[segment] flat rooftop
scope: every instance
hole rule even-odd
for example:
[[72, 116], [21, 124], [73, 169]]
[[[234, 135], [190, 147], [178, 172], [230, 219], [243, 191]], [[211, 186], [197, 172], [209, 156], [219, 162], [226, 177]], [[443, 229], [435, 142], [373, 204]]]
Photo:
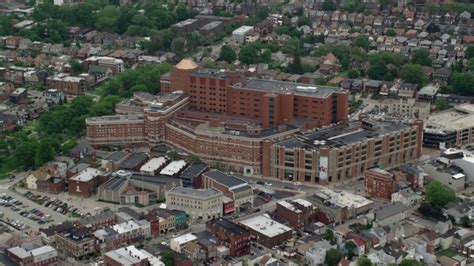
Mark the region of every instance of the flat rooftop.
[[456, 106], [452, 109], [441, 112], [436, 113], [430, 116], [427, 123], [432, 123], [438, 125], [444, 126], [445, 128], [459, 130], [470, 128], [474, 127], [474, 104], [461, 104]]
[[227, 219], [221, 218], [214, 220], [211, 223], [215, 225], [224, 229], [225, 229], [225, 231], [234, 233], [239, 235], [244, 233], [248, 233], [248, 231], [244, 228], [237, 224]]
[[86, 122], [89, 123], [97, 122], [101, 123], [106, 122], [112, 122], [110, 123], [117, 122], [119, 123], [127, 121], [128, 122], [133, 121], [142, 122], [144, 118], [143, 115], [139, 114], [130, 114], [126, 115], [118, 115], [106, 116], [92, 117], [86, 118]]
[[140, 169], [140, 171], [151, 172], [151, 171], [155, 171], [159, 169], [166, 164], [166, 158], [162, 156], [158, 157], [156, 157], [151, 159], [143, 165]]
[[293, 230], [285, 225], [279, 223], [273, 220], [266, 215], [260, 215], [251, 218], [240, 221], [240, 225], [241, 224], [252, 230], [257, 232], [270, 238], [280, 235]]
[[190, 233], [186, 234], [176, 237], [170, 240], [177, 242], [180, 245], [182, 245], [191, 241], [197, 240], [197, 238], [194, 234]]
[[232, 175], [228, 175], [220, 171], [216, 170], [213, 170], [208, 172], [204, 173], [204, 175], [230, 188], [234, 188], [241, 187], [241, 186], [248, 185], [248, 183], [242, 179], [236, 177]]
[[178, 161], [173, 161], [168, 164], [164, 169], [160, 171], [160, 174], [170, 176], [172, 176], [176, 174], [184, 168], [187, 164], [185, 160], [176, 160]]
[[346, 192], [338, 192], [328, 189], [324, 189], [315, 193], [316, 196], [335, 205], [340, 206], [345, 206], [356, 209], [364, 207], [371, 204], [374, 202], [362, 196]]
[[321, 86], [315, 85], [311, 85], [299, 83], [287, 82], [274, 80], [254, 79], [250, 79], [245, 83], [239, 86], [245, 89], [259, 90], [274, 93], [294, 93], [298, 95], [302, 95], [323, 98], [329, 97], [333, 92], [342, 91], [344, 90], [338, 87]]
[[220, 195], [222, 195], [222, 192], [212, 188], [208, 189], [199, 189], [183, 187], [175, 187], [169, 191], [169, 193], [178, 194], [185, 196], [195, 197], [204, 198], [208, 198]]
[[[363, 121], [365, 122], [355, 121], [344, 127], [334, 127], [321, 130], [294, 138], [275, 143], [288, 148], [296, 148], [317, 149], [322, 146], [331, 147], [342, 147], [354, 143], [359, 142], [378, 137], [379, 136], [398, 131], [411, 127], [411, 125], [403, 123], [396, 123], [388, 121]], [[372, 130], [366, 129], [362, 125], [372, 127]]]
[[70, 180], [81, 182], [87, 182], [91, 180], [102, 173], [103, 172], [98, 169], [89, 167], [84, 170], [80, 172], [76, 175], [70, 178]]

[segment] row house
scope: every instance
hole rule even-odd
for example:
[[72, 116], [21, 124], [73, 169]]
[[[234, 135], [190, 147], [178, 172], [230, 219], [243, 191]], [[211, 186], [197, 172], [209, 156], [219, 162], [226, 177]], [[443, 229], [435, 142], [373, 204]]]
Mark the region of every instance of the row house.
[[78, 95], [83, 93], [87, 91], [92, 85], [95, 81], [93, 76], [88, 74], [83, 73], [78, 76], [70, 76], [64, 73], [62, 73], [46, 78], [46, 85], [48, 88], [55, 89], [59, 90], [66, 94], [74, 95]]
[[144, 238], [147, 232], [149, 236], [150, 228], [150, 223], [145, 221], [145, 220], [137, 222], [133, 220], [113, 225], [109, 227], [95, 231], [93, 234], [97, 240], [97, 248], [102, 251], [108, 251], [122, 247], [138, 242]]

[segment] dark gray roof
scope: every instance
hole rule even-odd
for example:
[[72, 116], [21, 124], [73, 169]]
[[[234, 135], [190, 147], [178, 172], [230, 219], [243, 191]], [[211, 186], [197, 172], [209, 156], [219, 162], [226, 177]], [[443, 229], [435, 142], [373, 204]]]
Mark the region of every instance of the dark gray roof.
[[193, 178], [198, 176], [204, 172], [207, 168], [207, 165], [203, 163], [193, 163], [182, 172], [180, 176], [182, 178]]
[[105, 160], [115, 162], [119, 161], [128, 155], [128, 152], [126, 151], [122, 150], [120, 151], [116, 151], [111, 154], [104, 159]]
[[154, 176], [149, 176], [137, 174], [133, 174], [130, 178], [131, 180], [135, 180], [152, 183], [153, 184], [159, 184], [157, 185], [163, 184], [167, 184], [173, 182], [180, 181], [180, 179], [174, 178], [170, 178], [172, 177], [162, 175]]
[[272, 80], [255, 79], [251, 79], [246, 83], [240, 86], [243, 88], [273, 92], [278, 93], [284, 93], [289, 91], [294, 92], [297, 94], [302, 94], [317, 97], [328, 97], [334, 92], [343, 90], [341, 88], [324, 86], [303, 84], [297, 83]]
[[244, 186], [242, 186], [231, 190], [234, 192], [240, 192], [251, 189], [252, 188], [248, 185]]
[[[312, 147], [316, 149], [322, 146], [335, 147], [342, 147], [357, 142], [372, 138], [375, 138], [385, 134], [402, 130], [410, 126], [410, 125], [402, 123], [395, 123], [387, 121], [356, 121], [343, 128], [338, 127], [334, 127], [317, 131], [318, 132], [311, 133], [287, 140], [276, 143], [279, 145], [290, 148], [308, 148]], [[363, 127], [371, 127], [373, 130], [366, 129]]]
[[128, 178], [122, 177], [116, 177], [110, 179], [103, 184], [102, 183], [101, 188], [106, 189], [110, 189], [115, 190], [121, 187], [126, 183], [127, 179]]
[[148, 158], [148, 155], [145, 153], [134, 153], [122, 163], [121, 168], [124, 169], [131, 170], [136, 169], [142, 165]]
[[228, 175], [217, 170], [213, 170], [202, 174], [228, 187], [233, 187], [238, 185], [247, 184], [247, 182], [241, 179], [231, 175]]
[[391, 205], [389, 205], [387, 206], [375, 211], [375, 216], [377, 221], [385, 220], [386, 219], [398, 214], [407, 210], [407, 207], [401, 203], [399, 202], [396, 203]]
[[210, 222], [210, 223], [222, 228], [224, 228], [226, 232], [235, 234], [239, 235], [244, 233], [248, 233], [248, 231], [244, 228], [239, 225], [228, 220], [223, 218], [219, 218]]
[[190, 195], [198, 197], [205, 198], [221, 194], [223, 193], [213, 188], [209, 189], [197, 189], [185, 187], [176, 187], [172, 189], [171, 189], [169, 193], [176, 193], [186, 195]]
[[110, 210], [106, 210], [96, 215], [85, 217], [79, 220], [79, 223], [85, 226], [102, 222], [102, 221], [112, 219], [115, 217], [115, 213], [114, 212]]

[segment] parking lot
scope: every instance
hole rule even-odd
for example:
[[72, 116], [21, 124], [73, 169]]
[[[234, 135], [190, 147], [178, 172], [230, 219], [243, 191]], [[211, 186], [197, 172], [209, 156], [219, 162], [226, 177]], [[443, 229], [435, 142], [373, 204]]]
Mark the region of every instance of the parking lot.
[[54, 197], [52, 199], [50, 196], [37, 194], [27, 191], [24, 196], [37, 203], [43, 206], [63, 215], [68, 215], [72, 217], [78, 218], [83, 217], [91, 213], [86, 213], [73, 206], [73, 205]]

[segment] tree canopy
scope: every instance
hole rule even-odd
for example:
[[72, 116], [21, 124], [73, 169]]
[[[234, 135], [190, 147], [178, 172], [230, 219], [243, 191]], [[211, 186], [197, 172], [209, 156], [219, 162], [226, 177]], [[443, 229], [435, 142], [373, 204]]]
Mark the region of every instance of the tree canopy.
[[342, 254], [336, 249], [328, 249], [325, 256], [325, 263], [329, 266], [336, 266], [342, 258]]
[[421, 65], [415, 64], [405, 64], [401, 69], [400, 74], [400, 78], [406, 82], [414, 84], [416, 84], [421, 87], [422, 86], [426, 84], [428, 80], [428, 78], [424, 72], [423, 73]]
[[429, 55], [429, 51], [427, 49], [421, 48], [416, 50], [415, 50], [412, 55], [412, 64], [417, 64], [423, 66], [431, 66], [432, 64], [432, 60]]
[[220, 51], [219, 59], [224, 61], [228, 63], [230, 63], [234, 62], [237, 58], [237, 56], [233, 48], [232, 48], [228, 45], [223, 45]]
[[434, 206], [440, 208], [444, 207], [447, 203], [454, 201], [455, 201], [456, 197], [454, 191], [448, 188], [438, 181], [430, 181], [426, 187], [426, 200], [432, 204]]

